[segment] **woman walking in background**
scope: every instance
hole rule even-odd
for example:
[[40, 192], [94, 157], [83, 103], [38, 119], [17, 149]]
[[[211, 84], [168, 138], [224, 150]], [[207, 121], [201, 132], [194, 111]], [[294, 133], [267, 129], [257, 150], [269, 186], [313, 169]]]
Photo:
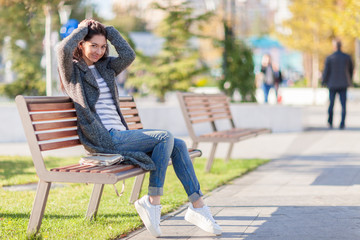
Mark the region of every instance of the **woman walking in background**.
[[[221, 229], [212, 216], [209, 209], [204, 203], [198, 181], [184, 141], [173, 137], [171, 133], [165, 130], [153, 130], [149, 129], [129, 130], [120, 110], [117, 88], [115, 82], [115, 77], [131, 64], [135, 57], [135, 53], [114, 27], [110, 26], [105, 26], [94, 20], [88, 19], [81, 22], [78, 28], [60, 43], [58, 50], [58, 56], [59, 72], [64, 90], [70, 96], [74, 103], [78, 118], [78, 132], [80, 140], [84, 146], [89, 152], [109, 153], [118, 153], [124, 151], [136, 151], [151, 153], [151, 158], [157, 169], [150, 172], [148, 194], [135, 202], [135, 207], [146, 227], [154, 237], [161, 236], [160, 224], [161, 208], [160, 199], [163, 194], [163, 187], [169, 159], [172, 158], [173, 167], [187, 194], [190, 202], [185, 219], [212, 234], [221, 235]], [[108, 40], [113, 45], [118, 53], [118, 57], [108, 57]]]
[[278, 100], [281, 100], [278, 95], [279, 85], [280, 85], [282, 81], [282, 77], [281, 72], [278, 66], [278, 65], [272, 63], [271, 57], [269, 54], [265, 54], [262, 59], [261, 73], [263, 73], [262, 90], [263, 88], [264, 96], [264, 102], [268, 104], [268, 99], [269, 93], [271, 88], [274, 88], [277, 101], [277, 102], [281, 102]]

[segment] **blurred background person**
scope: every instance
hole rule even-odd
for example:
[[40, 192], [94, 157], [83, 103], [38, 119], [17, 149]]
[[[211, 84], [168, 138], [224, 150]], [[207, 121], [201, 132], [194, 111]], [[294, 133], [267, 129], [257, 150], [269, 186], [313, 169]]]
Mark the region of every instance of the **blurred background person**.
[[345, 126], [346, 108], [347, 92], [347, 88], [352, 85], [353, 68], [353, 64], [351, 58], [348, 54], [343, 53], [341, 50], [342, 44], [340, 39], [333, 40], [333, 45], [335, 52], [326, 58], [325, 65], [322, 77], [322, 85], [328, 87], [329, 91], [329, 99], [330, 101], [328, 111], [328, 120], [329, 128], [333, 128], [333, 111], [336, 94], [339, 94], [341, 105], [342, 107], [341, 120], [339, 128], [344, 130]]
[[268, 98], [270, 90], [272, 87], [274, 89], [277, 101], [282, 100], [278, 98], [278, 93], [279, 85], [280, 85], [282, 81], [282, 77], [278, 64], [273, 64], [271, 58], [270, 54], [265, 54], [262, 59], [261, 74], [262, 72], [262, 87], [264, 94], [264, 102], [268, 104]]
[[274, 89], [276, 94], [277, 102], [277, 103], [281, 103], [282, 99], [282, 97], [280, 93], [279, 92], [279, 88], [281, 84], [283, 81], [283, 79], [281, 71], [279, 67], [279, 64], [275, 63], [272, 64], [273, 69], [274, 79]]

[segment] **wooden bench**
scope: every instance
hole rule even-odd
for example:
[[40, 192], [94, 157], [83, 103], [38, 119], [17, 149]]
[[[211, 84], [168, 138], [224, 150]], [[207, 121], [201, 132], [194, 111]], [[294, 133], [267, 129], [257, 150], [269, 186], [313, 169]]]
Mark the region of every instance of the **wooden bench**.
[[[262, 134], [272, 132], [268, 129], [264, 128], [236, 128], [233, 119], [230, 109], [229, 99], [223, 94], [206, 94], [184, 93], [178, 92], [177, 95], [189, 134], [193, 142], [193, 148], [197, 147], [199, 142], [208, 142], [213, 143], [211, 152], [206, 165], [206, 172], [210, 171], [214, 159], [215, 153], [218, 143], [225, 142], [229, 142], [230, 144], [228, 152], [225, 161], [228, 161], [231, 155], [234, 143]], [[205, 134], [197, 135], [193, 126], [200, 123], [210, 123], [212, 130], [212, 132]], [[228, 119], [230, 122], [230, 129], [218, 131], [215, 122], [224, 119]]]
[[[104, 184], [114, 184], [121, 180], [136, 176], [130, 199], [131, 204], [138, 199], [141, 189], [146, 171], [138, 167], [131, 165], [116, 165], [104, 167], [75, 164], [67, 166], [63, 166], [48, 170], [45, 165], [42, 152], [52, 150], [77, 146], [81, 144], [77, 132], [77, 117], [73, 102], [69, 97], [25, 97], [20, 95], [16, 97], [16, 102], [30, 149], [33, 160], [39, 180], [36, 195], [31, 213], [27, 231], [31, 234], [39, 231], [44, 213], [49, 192], [52, 182], [87, 183], [92, 183], [94, 185], [86, 216], [90, 220], [95, 218], [97, 213], [101, 197], [103, 190]], [[133, 97], [120, 97], [120, 107], [128, 125], [131, 130], [143, 128]], [[201, 156], [201, 151], [188, 149], [191, 158], [197, 157]]]

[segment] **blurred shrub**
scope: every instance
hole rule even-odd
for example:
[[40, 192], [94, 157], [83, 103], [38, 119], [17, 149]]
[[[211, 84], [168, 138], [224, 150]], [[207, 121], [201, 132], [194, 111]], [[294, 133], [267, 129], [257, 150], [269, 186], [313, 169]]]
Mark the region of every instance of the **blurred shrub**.
[[293, 85], [293, 87], [298, 88], [304, 88], [308, 87], [308, 81], [310, 81], [306, 78], [301, 78], [303, 79], [299, 79], [299, 80], [294, 82]]
[[232, 31], [224, 23], [225, 31], [225, 39], [224, 44], [225, 52], [223, 72], [224, 72], [222, 81], [221, 79], [219, 85], [220, 89], [224, 91], [228, 96], [232, 98], [236, 90], [240, 92], [242, 102], [256, 102], [255, 93], [256, 89], [255, 80], [254, 68], [253, 55], [252, 50], [242, 41], [238, 40], [232, 35]]
[[46, 90], [46, 86], [45, 82], [41, 80], [37, 80], [27, 81], [20, 79], [19, 79], [14, 82], [10, 84], [7, 84], [0, 86], [0, 94], [5, 96], [11, 99], [13, 99], [18, 95], [32, 95], [34, 96], [45, 95]]

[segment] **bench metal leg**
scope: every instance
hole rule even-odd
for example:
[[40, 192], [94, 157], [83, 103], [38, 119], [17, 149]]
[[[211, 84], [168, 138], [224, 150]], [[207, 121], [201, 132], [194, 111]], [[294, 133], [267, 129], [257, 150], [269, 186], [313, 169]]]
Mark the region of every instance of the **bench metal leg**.
[[215, 153], [218, 143], [213, 143], [213, 147], [212, 148], [211, 153], [206, 164], [206, 172], [209, 172], [211, 169], [215, 155]]
[[51, 186], [51, 182], [45, 182], [41, 180], [38, 183], [37, 190], [35, 198], [33, 205], [33, 208], [31, 213], [27, 231], [28, 234], [36, 234], [39, 230], [41, 226], [42, 220], [44, 213], [48, 197], [49, 191]]
[[[192, 148], [195, 149], [198, 147], [198, 142], [193, 141]], [[193, 157], [192, 159], [191, 157], [191, 162], [194, 163], [195, 157]]]
[[90, 220], [92, 220], [96, 218], [97, 213], [103, 190], [104, 186], [104, 184], [94, 184], [93, 190], [92, 193], [88, 207], [87, 213], [86, 214], [86, 218]]
[[136, 176], [132, 191], [129, 202], [132, 203], [134, 203], [139, 197], [143, 183], [145, 175], [145, 173], [137, 176]]
[[230, 143], [230, 144], [227, 155], [225, 159], [225, 162], [228, 162], [231, 156], [232, 151], [234, 143]]

